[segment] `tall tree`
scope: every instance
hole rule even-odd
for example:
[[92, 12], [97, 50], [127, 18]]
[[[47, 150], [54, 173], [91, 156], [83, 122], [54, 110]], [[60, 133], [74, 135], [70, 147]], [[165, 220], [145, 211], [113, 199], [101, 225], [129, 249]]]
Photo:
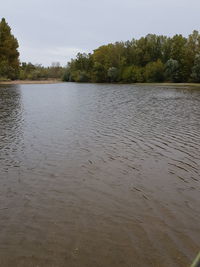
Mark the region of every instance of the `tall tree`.
[[11, 29], [5, 19], [3, 17], [0, 23], [0, 77], [12, 79], [16, 79], [18, 77], [19, 71], [19, 54], [18, 49], [19, 45], [17, 40], [11, 32]]

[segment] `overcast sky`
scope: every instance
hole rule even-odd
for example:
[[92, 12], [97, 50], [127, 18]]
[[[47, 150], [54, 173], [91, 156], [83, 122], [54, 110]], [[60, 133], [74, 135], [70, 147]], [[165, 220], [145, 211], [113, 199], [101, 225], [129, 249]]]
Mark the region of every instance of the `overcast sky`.
[[19, 41], [20, 49], [19, 47], [21, 61], [36, 63], [40, 63], [46, 66], [58, 61], [64, 65], [79, 52], [91, 52], [100, 45], [122, 40], [124, 41], [143, 36], [149, 33], [162, 34], [170, 36], [177, 33], [182, 33], [185, 37], [195, 29], [200, 30], [200, 0], [5, 0], [1, 0], [0, 7], [0, 17], [5, 17], [12, 29], [12, 31]]

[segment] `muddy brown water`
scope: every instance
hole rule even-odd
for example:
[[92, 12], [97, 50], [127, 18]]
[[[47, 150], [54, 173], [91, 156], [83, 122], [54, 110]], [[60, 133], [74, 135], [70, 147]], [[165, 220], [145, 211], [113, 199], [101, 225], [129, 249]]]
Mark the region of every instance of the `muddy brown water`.
[[61, 84], [0, 86], [0, 267], [7, 267], [95, 267], [115, 267], [152, 266], [159, 267], [188, 266], [200, 249], [200, 91], [196, 88], [155, 85], [114, 85], [65, 83]]

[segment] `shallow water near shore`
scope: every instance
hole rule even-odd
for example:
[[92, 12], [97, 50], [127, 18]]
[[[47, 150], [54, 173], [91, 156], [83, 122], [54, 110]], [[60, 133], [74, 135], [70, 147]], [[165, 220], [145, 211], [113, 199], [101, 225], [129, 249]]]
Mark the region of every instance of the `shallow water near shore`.
[[188, 266], [200, 249], [200, 90], [194, 88], [157, 85], [124, 85], [60, 83], [61, 84], [25, 85], [0, 85], [0, 266], [61, 267], [97, 267], [170, 266]]

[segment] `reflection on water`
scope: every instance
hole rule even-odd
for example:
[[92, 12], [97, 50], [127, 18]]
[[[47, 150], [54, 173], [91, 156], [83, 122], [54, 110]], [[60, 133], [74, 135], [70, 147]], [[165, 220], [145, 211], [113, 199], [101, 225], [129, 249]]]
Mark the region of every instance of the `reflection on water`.
[[161, 86], [68, 84], [51, 85], [22, 85], [18, 87], [0, 87], [0, 266], [107, 266], [187, 266], [199, 250], [200, 230], [199, 196], [200, 158], [200, 90]]

